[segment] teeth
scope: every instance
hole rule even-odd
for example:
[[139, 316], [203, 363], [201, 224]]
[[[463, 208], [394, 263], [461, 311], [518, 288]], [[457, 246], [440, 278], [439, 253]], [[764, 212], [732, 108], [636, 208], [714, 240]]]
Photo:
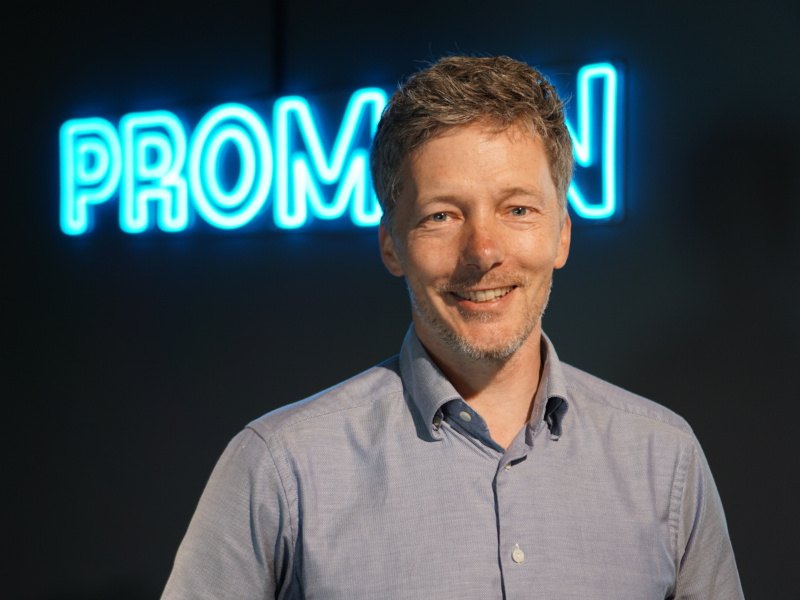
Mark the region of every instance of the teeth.
[[457, 292], [457, 295], [472, 302], [486, 302], [494, 300], [503, 296], [510, 292], [513, 288], [511, 286], [489, 290], [469, 291], [463, 291]]

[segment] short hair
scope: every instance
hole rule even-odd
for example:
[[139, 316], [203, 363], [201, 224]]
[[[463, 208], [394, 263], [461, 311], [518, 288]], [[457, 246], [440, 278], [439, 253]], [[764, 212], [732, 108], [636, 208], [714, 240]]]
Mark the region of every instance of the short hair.
[[517, 125], [527, 126], [542, 139], [561, 209], [565, 211], [567, 190], [572, 176], [573, 163], [572, 142], [565, 123], [564, 106], [555, 89], [541, 72], [524, 63], [506, 56], [490, 57], [448, 56], [408, 77], [393, 94], [384, 110], [371, 147], [370, 166], [374, 187], [384, 215], [383, 222], [390, 225], [400, 190], [401, 171], [407, 158], [427, 141], [454, 127], [483, 120], [501, 130]]

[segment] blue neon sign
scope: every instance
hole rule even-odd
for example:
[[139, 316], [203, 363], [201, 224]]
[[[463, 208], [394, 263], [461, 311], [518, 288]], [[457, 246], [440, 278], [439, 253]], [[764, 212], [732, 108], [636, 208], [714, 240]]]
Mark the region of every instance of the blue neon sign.
[[[599, 202], [590, 202], [576, 179], [570, 185], [567, 196], [571, 208], [583, 219], [609, 219], [617, 213], [619, 204], [619, 187], [617, 166], [619, 159], [619, 79], [617, 69], [609, 63], [586, 65], [579, 70], [577, 78], [577, 131], [567, 120], [567, 126], [573, 142], [576, 172], [597, 168], [601, 170]], [[602, 100], [596, 97], [602, 94]]]
[[[380, 88], [361, 88], [351, 95], [329, 152], [314, 106], [302, 96], [281, 97], [273, 104], [271, 136], [263, 119], [252, 107], [231, 102], [214, 107], [201, 118], [189, 137], [184, 123], [172, 112], [161, 110], [126, 114], [120, 120], [118, 129], [107, 119], [96, 117], [68, 120], [60, 129], [60, 227], [66, 235], [81, 235], [91, 232], [98, 206], [118, 198], [119, 229], [133, 235], [157, 229], [171, 234], [189, 229], [197, 216], [215, 229], [234, 230], [265, 219], [271, 203], [271, 221], [278, 229], [297, 229], [325, 221], [342, 221], [362, 228], [377, 225], [382, 213], [370, 182], [368, 148], [389, 95]], [[569, 205], [577, 216], [586, 220], [608, 220], [619, 216], [621, 202], [619, 184], [620, 108], [620, 71], [608, 62], [581, 67], [577, 75], [575, 121], [567, 124], [574, 143], [576, 177], [568, 192]]]

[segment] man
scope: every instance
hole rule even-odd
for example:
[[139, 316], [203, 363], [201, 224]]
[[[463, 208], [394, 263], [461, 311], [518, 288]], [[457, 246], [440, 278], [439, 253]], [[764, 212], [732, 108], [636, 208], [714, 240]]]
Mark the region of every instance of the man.
[[572, 170], [572, 148], [557, 93], [536, 69], [508, 58], [449, 57], [412, 76], [392, 97], [374, 139], [371, 174], [385, 214], [379, 235], [383, 261], [390, 272], [406, 279], [414, 320], [398, 356], [320, 394], [257, 419], [231, 442], [212, 474], [177, 557], [163, 598], [500, 598], [587, 599], [742, 598], [742, 593], [718, 494], [699, 445], [685, 421], [672, 412], [560, 362], [541, 325], [554, 273], [567, 262], [571, 227], [565, 201]]

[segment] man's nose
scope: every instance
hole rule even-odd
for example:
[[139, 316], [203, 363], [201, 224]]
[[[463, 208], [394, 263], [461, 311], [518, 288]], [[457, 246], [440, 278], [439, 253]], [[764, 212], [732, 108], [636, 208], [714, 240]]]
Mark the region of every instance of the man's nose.
[[490, 219], [476, 219], [468, 221], [463, 229], [464, 237], [462, 241], [462, 261], [465, 266], [485, 272], [502, 263], [504, 259], [504, 253], [502, 238], [496, 224]]

